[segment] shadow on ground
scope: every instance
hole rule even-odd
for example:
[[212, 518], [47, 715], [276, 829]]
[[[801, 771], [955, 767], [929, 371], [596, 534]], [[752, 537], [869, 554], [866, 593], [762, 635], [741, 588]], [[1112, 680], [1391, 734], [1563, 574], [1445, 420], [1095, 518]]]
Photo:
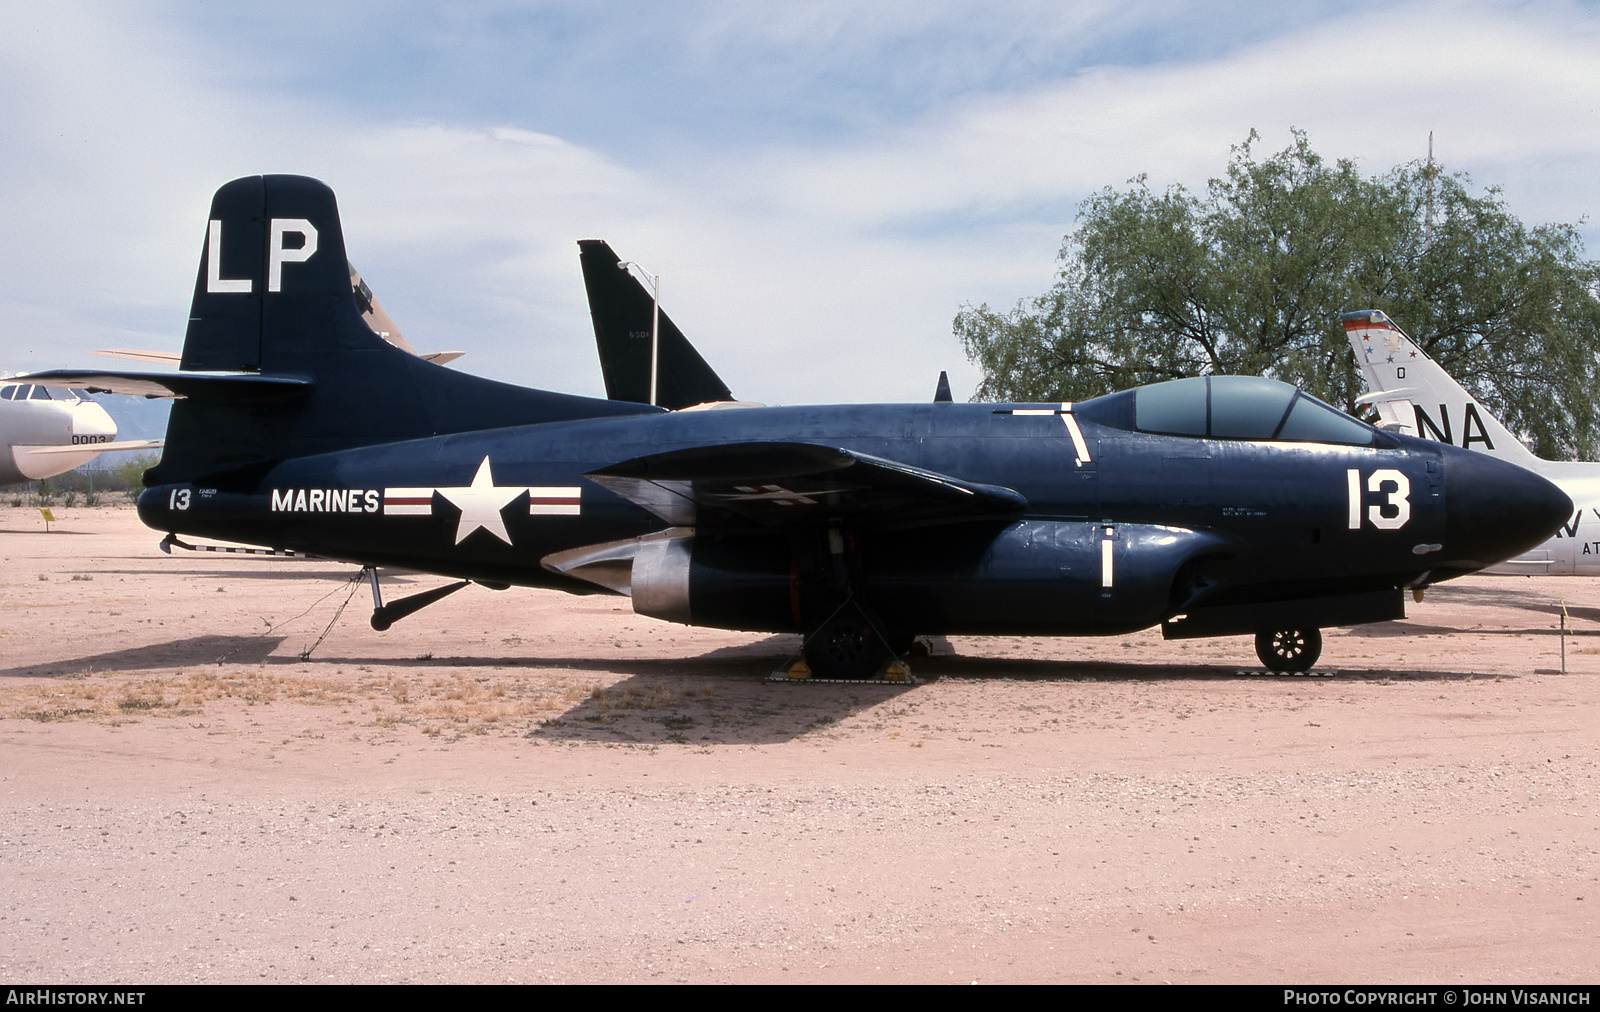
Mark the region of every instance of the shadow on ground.
[[47, 534], [51, 536], [72, 536], [91, 535], [95, 532], [52, 529], [47, 532], [40, 529], [27, 530], [9, 529], [0, 529], [0, 535], [7, 534]]
[[[1501, 607], [1530, 611], [1553, 617], [1558, 616], [1561, 610], [1560, 599], [1547, 596], [1543, 593], [1495, 587], [1464, 586], [1454, 583], [1445, 588], [1434, 588], [1443, 600], [1454, 601], [1474, 606]], [[1567, 613], [1574, 619], [1600, 623], [1600, 608], [1575, 606], [1567, 606]], [[1498, 630], [1474, 630], [1481, 632]]]
[[[518, 677], [540, 673], [596, 676], [585, 697], [553, 714], [522, 725], [496, 724], [493, 733], [521, 733], [524, 738], [564, 743], [599, 742], [618, 744], [763, 744], [787, 742], [812, 732], [824, 732], [845, 719], [916, 692], [918, 684], [769, 680], [798, 654], [798, 636], [772, 636], [686, 658], [628, 658], [457, 656], [406, 658], [275, 654], [287, 637], [280, 635], [237, 636], [205, 635], [0, 671], [3, 677], [75, 677], [102, 673], [198, 668], [220, 664], [272, 668], [292, 667], [332, 672], [402, 670], [409, 673], [463, 674], [478, 682], [519, 681]], [[1305, 681], [1444, 682], [1516, 677], [1451, 671], [1358, 670], [1299, 676], [1277, 675], [1236, 665], [960, 656], [940, 641], [933, 655], [911, 663], [919, 685], [944, 681], [1049, 683], [1082, 682], [1128, 683], [1269, 680], [1288, 687]], [[528, 688], [547, 692], [548, 682], [528, 682]]]
[[[253, 580], [324, 580], [340, 582], [352, 582], [358, 574], [353, 568], [331, 569], [298, 568], [303, 565], [281, 560], [271, 560], [258, 566], [249, 565], [236, 568], [160, 568], [161, 576], [181, 576], [213, 581], [242, 579]], [[93, 570], [97, 574], [134, 576], [147, 578], [152, 574], [149, 569], [97, 569]], [[384, 583], [386, 590], [392, 581], [395, 585], [409, 585], [417, 581], [409, 578], [392, 578], [385, 572]]]
[[260, 664], [278, 659], [270, 656], [286, 637], [269, 635], [249, 636], [204, 635], [40, 664], [0, 669], [0, 677], [68, 677], [115, 671], [143, 671], [160, 668], [179, 668], [221, 663]]

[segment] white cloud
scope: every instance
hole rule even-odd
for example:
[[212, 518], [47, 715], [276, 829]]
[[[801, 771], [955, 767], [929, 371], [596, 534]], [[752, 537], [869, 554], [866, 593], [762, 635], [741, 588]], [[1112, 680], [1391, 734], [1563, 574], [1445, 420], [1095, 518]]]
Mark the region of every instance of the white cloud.
[[1458, 168], [1592, 154], [1600, 144], [1600, 127], [1588, 113], [1600, 99], [1600, 38], [1567, 22], [1540, 23], [1448, 5], [1429, 5], [1391, 14], [1330, 23], [1202, 63], [1097, 68], [1024, 94], [982, 96], [858, 146], [806, 160], [775, 153], [775, 187], [796, 209], [828, 206], [863, 224], [942, 211], [998, 212], [1058, 202], [1148, 172], [1153, 186], [1181, 183], [1196, 189], [1223, 168], [1229, 148], [1255, 126], [1274, 147], [1287, 143], [1291, 125], [1311, 130], [1313, 145], [1329, 156], [1356, 156], [1371, 172], [1422, 157], [1431, 128]]
[[[950, 335], [950, 318], [963, 302], [1006, 305], [1049, 286], [1055, 251], [1080, 199], [1146, 171], [1154, 184], [1203, 185], [1252, 126], [1275, 151], [1299, 125], [1326, 156], [1355, 158], [1370, 172], [1422, 156], [1430, 128], [1447, 169], [1469, 169], [1480, 182], [1504, 181], [1513, 208], [1530, 220], [1575, 219], [1589, 213], [1597, 132], [1590, 115], [1600, 89], [1594, 21], [1573, 7], [1422, 4], [1319, 22], [1202, 59], [1049, 73], [932, 104], [914, 117], [777, 144], [746, 119], [727, 123], [724, 143], [695, 134], [664, 153], [612, 143], [603, 149], [549, 134], [515, 116], [410, 119], [368, 114], [339, 96], [231, 85], [196, 38], [121, 8], [0, 14], [0, 80], [17, 99], [0, 112], [0, 207], [12, 240], [0, 247], [0, 369], [82, 364], [87, 349], [114, 343], [178, 346], [210, 191], [231, 177], [268, 170], [320, 175], [339, 191], [350, 252], [414, 344], [469, 351], [461, 366], [486, 375], [580, 393], [601, 390], [573, 241], [597, 236], [662, 275], [667, 309], [740, 395], [776, 401], [927, 399], [940, 368], [952, 369], [959, 397], [977, 381]], [[937, 26], [961, 22], [951, 6], [908, 26], [825, 5], [759, 26], [718, 6], [720, 17], [693, 27], [713, 54], [760, 30], [771, 44], [822, 35], [862, 58], [892, 59], [898, 39], [917, 38], [916, 61], [938, 50]], [[1004, 60], [1003, 27], [1019, 33], [1046, 9], [1025, 4], [1012, 22], [989, 22], [979, 50]], [[1105, 16], [1093, 9], [1038, 33], [1070, 49], [1063, 26], [1105, 38]], [[584, 80], [514, 80], [505, 88], [583, 87]], [[964, 81], [984, 76], [970, 65], [950, 72]]]

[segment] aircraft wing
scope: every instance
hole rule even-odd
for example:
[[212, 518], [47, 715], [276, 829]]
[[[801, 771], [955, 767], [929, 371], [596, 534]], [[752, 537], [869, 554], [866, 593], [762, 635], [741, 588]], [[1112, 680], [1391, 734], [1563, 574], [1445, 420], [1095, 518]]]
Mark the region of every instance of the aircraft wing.
[[156, 398], [197, 397], [237, 402], [279, 400], [310, 393], [313, 381], [303, 378], [243, 373], [226, 373], [193, 371], [140, 373], [87, 370], [51, 370], [12, 377], [8, 382], [25, 382], [48, 387], [82, 389], [92, 393], [113, 393]]
[[834, 447], [794, 442], [748, 442], [688, 448], [635, 458], [588, 473], [586, 477], [677, 525], [692, 523], [701, 510], [725, 510], [769, 526], [848, 519], [864, 520], [876, 526], [916, 526], [1011, 515], [1025, 510], [1028, 501], [1013, 489], [965, 481], [878, 457]]

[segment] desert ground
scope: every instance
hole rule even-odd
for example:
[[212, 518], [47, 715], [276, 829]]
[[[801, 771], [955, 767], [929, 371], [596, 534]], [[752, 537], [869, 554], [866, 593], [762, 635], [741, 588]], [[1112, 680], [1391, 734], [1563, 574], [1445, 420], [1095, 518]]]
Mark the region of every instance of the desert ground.
[[[18, 982], [1301, 982], [1591, 983], [1600, 977], [1600, 589], [1589, 579], [1471, 578], [1431, 589], [1406, 621], [1328, 632], [1319, 677], [1264, 675], [1246, 638], [1168, 643], [1156, 631], [1103, 639], [949, 639], [913, 666], [918, 685], [771, 683], [798, 639], [691, 629], [634, 616], [625, 599], [471, 587], [379, 633], [369, 628], [370, 593], [345, 564], [162, 552], [128, 507], [62, 509], [48, 534], [36, 510], [0, 507], [0, 978]], [[392, 574], [390, 599], [445, 580]], [[1563, 674], [1558, 616], [1563, 599], [1571, 622]]]

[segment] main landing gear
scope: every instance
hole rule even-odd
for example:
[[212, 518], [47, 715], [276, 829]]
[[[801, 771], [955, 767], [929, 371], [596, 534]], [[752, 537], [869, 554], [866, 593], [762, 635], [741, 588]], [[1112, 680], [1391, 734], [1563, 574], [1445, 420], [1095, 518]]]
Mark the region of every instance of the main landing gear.
[[861, 608], [851, 602], [845, 604], [829, 619], [807, 637], [802, 651], [807, 665], [815, 677], [823, 678], [857, 680], [872, 678], [890, 657], [890, 649], [873, 622]]
[[1311, 668], [1319, 658], [1322, 647], [1322, 638], [1319, 629], [1290, 627], [1281, 629], [1260, 631], [1256, 635], [1256, 651], [1260, 660], [1270, 670], [1278, 672], [1303, 672]]
[[830, 527], [812, 537], [797, 537], [794, 542], [796, 606], [807, 617], [802, 654], [810, 676], [823, 679], [856, 680], [872, 679], [887, 668], [886, 676], [898, 681], [910, 675], [903, 663], [889, 663], [907, 656], [915, 637], [888, 626], [868, 607], [863, 598], [865, 582], [859, 548], [855, 534], [840, 527]]

